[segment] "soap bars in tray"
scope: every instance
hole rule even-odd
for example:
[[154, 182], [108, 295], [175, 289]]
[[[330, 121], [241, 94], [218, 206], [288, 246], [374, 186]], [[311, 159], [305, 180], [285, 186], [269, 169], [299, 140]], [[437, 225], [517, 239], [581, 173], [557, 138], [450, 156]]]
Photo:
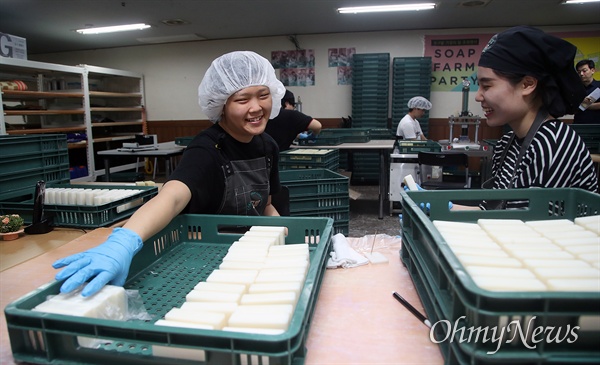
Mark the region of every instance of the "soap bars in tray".
[[433, 223], [476, 284], [483, 289], [494, 291], [597, 291], [600, 286], [600, 216], [579, 217], [572, 221], [565, 219], [530, 221], [526, 222], [514, 219], [480, 219], [475, 223], [444, 221], [433, 221]]
[[265, 334], [280, 334], [285, 332], [288, 328], [307, 275], [309, 266], [309, 249], [306, 243], [285, 245], [284, 227], [253, 226], [237, 241], [232, 244], [219, 267], [210, 274], [205, 281], [199, 283], [187, 294], [185, 303], [179, 308], [174, 308], [167, 312], [164, 318], [154, 323], [157, 325], [187, 327]]
[[118, 201], [122, 199], [132, 197], [141, 192], [141, 190], [135, 189], [94, 189], [72, 188], [47, 188], [46, 190], [44, 204], [63, 205], [97, 206]]

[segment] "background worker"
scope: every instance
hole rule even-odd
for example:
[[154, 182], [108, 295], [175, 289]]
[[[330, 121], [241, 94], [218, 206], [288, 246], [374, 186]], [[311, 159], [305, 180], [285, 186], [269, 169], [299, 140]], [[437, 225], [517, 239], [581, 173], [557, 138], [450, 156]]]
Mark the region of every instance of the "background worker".
[[294, 94], [287, 89], [284, 96], [281, 100], [281, 110], [277, 116], [269, 121], [266, 127], [265, 132], [271, 136], [277, 143], [280, 151], [288, 150], [293, 142], [296, 138], [315, 138], [320, 133], [322, 126], [320, 122], [312, 117], [295, 110], [296, 104]]
[[415, 96], [409, 100], [407, 104], [409, 109], [407, 114], [402, 118], [398, 125], [396, 134], [397, 138], [408, 140], [427, 140], [426, 136], [423, 134], [418, 118], [422, 118], [426, 110], [430, 110], [432, 106], [431, 102], [422, 96]]
[[91, 279], [82, 292], [82, 296], [90, 296], [107, 284], [121, 285], [125, 283], [133, 256], [142, 248], [143, 242], [167, 226], [170, 221], [180, 213], [279, 216], [278, 212], [271, 203], [271, 195], [277, 193], [280, 188], [277, 145], [271, 137], [263, 132], [269, 118], [277, 115], [285, 88], [277, 78], [270, 61], [253, 52], [232, 52], [215, 59], [204, 76], [198, 90], [200, 107], [209, 119], [215, 124], [195, 137], [187, 147], [179, 164], [157, 195], [138, 209], [122, 228], [116, 228], [104, 243], [87, 251], [58, 260], [53, 264], [54, 268], [66, 267], [55, 276], [57, 280], [66, 280], [61, 287], [61, 292], [70, 292]]
[[[593, 60], [586, 59], [578, 62], [576, 65], [577, 72], [586, 89], [586, 96], [593, 92], [595, 89], [600, 88], [600, 81], [594, 80], [595, 64]], [[584, 110], [577, 110], [574, 116], [574, 123], [579, 124], [600, 124], [600, 98], [590, 105]]]

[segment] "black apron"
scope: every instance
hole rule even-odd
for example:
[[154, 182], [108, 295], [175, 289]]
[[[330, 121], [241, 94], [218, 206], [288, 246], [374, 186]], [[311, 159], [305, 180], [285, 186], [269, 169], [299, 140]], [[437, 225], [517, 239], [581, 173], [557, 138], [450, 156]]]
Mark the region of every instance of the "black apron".
[[[224, 176], [225, 186], [224, 194], [219, 208], [216, 214], [233, 215], [245, 215], [258, 216], [263, 214], [268, 200], [270, 188], [270, 176], [272, 160], [271, 156], [266, 156], [248, 160], [240, 160], [230, 161], [225, 154], [222, 149], [227, 138], [233, 138], [223, 133], [215, 132], [208, 134], [216, 141], [215, 146], [219, 151], [219, 155], [221, 159], [221, 169]], [[264, 141], [264, 137], [260, 134], [259, 138], [263, 141], [263, 147], [266, 153], [266, 146]]]

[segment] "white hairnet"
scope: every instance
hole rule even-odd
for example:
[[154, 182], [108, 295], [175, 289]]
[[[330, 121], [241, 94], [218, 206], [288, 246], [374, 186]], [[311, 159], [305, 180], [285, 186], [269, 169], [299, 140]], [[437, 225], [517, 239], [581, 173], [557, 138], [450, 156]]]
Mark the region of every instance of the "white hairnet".
[[279, 115], [280, 101], [285, 93], [285, 87], [276, 77], [275, 70], [269, 61], [263, 57], [251, 51], [235, 51], [221, 56], [214, 60], [206, 72], [198, 88], [198, 98], [201, 109], [213, 123], [220, 120], [224, 105], [230, 96], [240, 90], [252, 86], [269, 86], [272, 98], [272, 108], [269, 120]]
[[432, 103], [425, 98], [421, 96], [417, 96], [410, 99], [407, 104], [410, 109], [416, 108], [419, 109], [430, 110], [432, 107]]

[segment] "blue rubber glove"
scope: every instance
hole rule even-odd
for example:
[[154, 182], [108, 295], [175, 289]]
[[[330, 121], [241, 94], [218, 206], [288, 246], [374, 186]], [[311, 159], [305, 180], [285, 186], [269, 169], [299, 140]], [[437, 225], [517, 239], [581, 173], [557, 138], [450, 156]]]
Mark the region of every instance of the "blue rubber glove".
[[134, 231], [124, 228], [115, 228], [113, 232], [104, 243], [92, 249], [57, 260], [52, 266], [56, 269], [67, 266], [55, 276], [56, 280], [62, 280], [67, 279], [60, 288], [61, 293], [68, 293], [83, 285], [87, 280], [92, 279], [85, 287], [82, 292], [82, 296], [86, 297], [94, 294], [108, 283], [121, 286], [125, 283], [133, 257], [142, 247], [143, 243], [141, 238]]
[[[421, 203], [420, 205], [421, 209], [426, 211], [427, 212], [431, 211], [430, 210], [430, 203]], [[448, 203], [448, 209], [451, 210], [453, 206], [453, 204], [450, 200]], [[421, 187], [421, 186], [417, 184], [417, 187], [419, 191], [421, 191], [426, 190]], [[405, 185], [404, 188], [405, 191], [410, 191], [408, 187], [408, 186]]]
[[298, 139], [308, 139], [309, 137], [312, 133], [310, 132], [303, 132], [298, 135]]

